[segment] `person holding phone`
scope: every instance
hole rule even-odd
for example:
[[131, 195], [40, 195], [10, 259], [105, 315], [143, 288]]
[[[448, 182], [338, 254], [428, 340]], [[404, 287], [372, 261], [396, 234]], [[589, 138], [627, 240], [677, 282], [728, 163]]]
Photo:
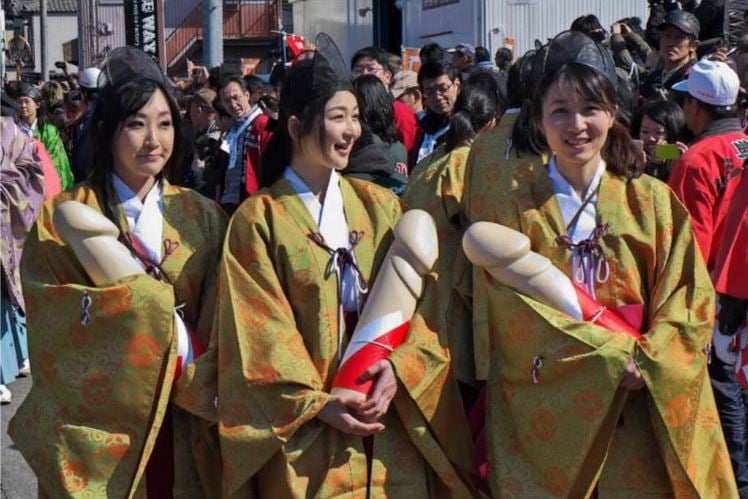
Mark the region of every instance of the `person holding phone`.
[[671, 101], [654, 101], [646, 105], [635, 119], [632, 128], [632, 136], [641, 140], [646, 160], [645, 167], [645, 173], [667, 183], [673, 161], [688, 149], [682, 141], [685, 130], [685, 119], [682, 109], [675, 103]]

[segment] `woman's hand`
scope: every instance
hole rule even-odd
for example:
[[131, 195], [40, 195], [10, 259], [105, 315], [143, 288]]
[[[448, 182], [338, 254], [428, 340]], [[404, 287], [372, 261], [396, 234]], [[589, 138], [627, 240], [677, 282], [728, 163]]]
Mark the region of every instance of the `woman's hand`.
[[619, 387], [631, 391], [636, 391], [645, 387], [645, 383], [641, 373], [632, 358], [630, 358], [623, 376], [619, 384]]
[[317, 418], [341, 432], [348, 434], [360, 436], [368, 436], [382, 431], [386, 428], [381, 423], [375, 422], [364, 422], [353, 415], [351, 411], [354, 411], [359, 408], [360, 402], [352, 396], [343, 394], [341, 395], [332, 395], [328, 402], [317, 415]]
[[387, 360], [381, 360], [372, 366], [363, 373], [359, 379], [359, 382], [364, 382], [377, 377], [371, 396], [355, 411], [362, 421], [371, 422], [378, 421], [387, 411], [392, 400], [396, 394], [397, 390], [397, 380], [391, 363]]

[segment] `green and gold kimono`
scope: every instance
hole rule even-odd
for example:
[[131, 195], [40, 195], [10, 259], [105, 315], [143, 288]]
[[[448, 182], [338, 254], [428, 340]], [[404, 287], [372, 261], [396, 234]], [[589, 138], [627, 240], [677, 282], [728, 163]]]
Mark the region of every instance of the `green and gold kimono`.
[[[341, 433], [315, 417], [327, 402], [338, 363], [338, 287], [335, 273], [327, 272], [330, 255], [307, 236], [318, 231], [317, 224], [287, 178], [283, 178], [243, 203], [231, 220], [220, 269], [216, 331], [216, 340], [203, 357], [186, 371], [180, 404], [210, 418], [215, 392], [218, 397], [217, 417], [223, 461], [224, 494], [231, 497], [285, 498], [367, 497], [367, 461], [362, 437]], [[387, 430], [374, 436], [370, 497], [474, 497], [471, 489], [473, 462], [469, 436], [454, 381], [450, 374], [448, 351], [430, 325], [417, 312], [405, 343], [389, 355], [399, 383], [390, 411], [381, 419]], [[397, 198], [387, 190], [365, 181], [340, 177], [340, 187], [349, 231], [362, 231], [363, 237], [354, 249], [359, 269], [370, 284], [393, 238], [393, 228], [402, 213]]]
[[[38, 478], [40, 495], [52, 497], [145, 497], [144, 472], [169, 403], [177, 357], [174, 311], [178, 295], [185, 323], [192, 326], [202, 342], [208, 344], [215, 298], [215, 272], [226, 227], [225, 216], [215, 204], [194, 192], [163, 183], [163, 242], [173, 250], [162, 266], [174, 286], [145, 275], [132, 276], [102, 287], [94, 287], [71, 250], [59, 238], [51, 221], [56, 204], [71, 198], [101, 211], [101, 203], [86, 183], [47, 202], [27, 241], [22, 261], [22, 276], [27, 309], [31, 363], [34, 367], [33, 387], [11, 422], [9, 433]], [[175, 467], [174, 497], [216, 497], [220, 492], [215, 476], [220, 473], [218, 452], [203, 438], [197, 418], [172, 405]], [[115, 209], [121, 228], [128, 228], [120, 206]]]
[[[509, 193], [523, 183], [531, 181], [543, 172], [544, 157], [528, 154], [520, 156], [512, 149], [511, 137], [518, 116], [518, 112], [507, 112], [501, 118], [497, 126], [478, 135], [473, 144], [467, 161], [466, 172], [464, 177], [463, 206], [466, 228], [471, 224], [480, 221], [495, 221], [498, 213], [503, 213], [506, 209], [507, 203], [512, 203]], [[472, 306], [473, 341], [476, 376], [478, 380], [487, 380], [489, 360], [488, 306], [485, 290], [481, 288], [485, 282], [477, 277], [478, 268], [471, 272], [467, 272], [458, 285], [461, 295], [468, 296]]]
[[[489, 279], [484, 272], [477, 272], [487, 293], [490, 354], [486, 423], [490, 486], [494, 497], [589, 496], [596, 484], [600, 497], [738, 497], [706, 367], [714, 307], [714, 291], [692, 233], [687, 212], [665, 185], [647, 176], [628, 181], [607, 172], [603, 174], [597, 204], [597, 220], [610, 226], [600, 242], [610, 267], [609, 280], [596, 288], [597, 302], [610, 307], [644, 304], [643, 336], [640, 340], [584, 322], [579, 322]], [[556, 242], [556, 237], [566, 233], [563, 218], [547, 173], [515, 186], [501, 212], [493, 212], [493, 221], [521, 231], [530, 238], [533, 250], [544, 255], [570, 276], [571, 251]], [[646, 388], [632, 392], [617, 388], [630, 357], [642, 372]], [[535, 383], [531, 375], [533, 365], [537, 366]]]
[[426, 284], [422, 301], [425, 310], [427, 300], [436, 300], [428, 305], [435, 314], [438, 325], [437, 330], [442, 337], [441, 341], [449, 346], [453, 370], [458, 381], [471, 386], [475, 385], [475, 364], [473, 351], [471, 311], [468, 294], [464, 292], [464, 282], [468, 277], [471, 267], [462, 250], [462, 237], [466, 228], [462, 205], [462, 201], [467, 158], [470, 150], [470, 146], [462, 146], [448, 152], [441, 146], [419, 163], [409, 178], [407, 189], [402, 198], [406, 210], [413, 209], [423, 209], [431, 215], [436, 224], [439, 244], [439, 257]]

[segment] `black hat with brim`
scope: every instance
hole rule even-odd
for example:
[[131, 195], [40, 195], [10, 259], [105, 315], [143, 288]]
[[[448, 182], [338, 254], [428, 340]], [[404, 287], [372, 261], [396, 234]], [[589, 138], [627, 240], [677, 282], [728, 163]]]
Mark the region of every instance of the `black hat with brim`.
[[698, 38], [700, 30], [700, 24], [697, 18], [692, 14], [688, 12], [680, 10], [675, 10], [667, 13], [662, 23], [658, 24], [658, 28], [661, 32], [665, 27], [670, 26], [674, 27], [688, 35]]

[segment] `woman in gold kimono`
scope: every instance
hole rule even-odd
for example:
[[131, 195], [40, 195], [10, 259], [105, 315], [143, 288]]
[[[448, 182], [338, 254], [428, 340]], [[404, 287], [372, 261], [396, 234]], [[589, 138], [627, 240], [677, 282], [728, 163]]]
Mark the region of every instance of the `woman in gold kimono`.
[[[209, 340], [215, 291], [215, 273], [227, 220], [216, 204], [191, 191], [172, 186], [165, 178], [180, 159], [180, 113], [159, 68], [142, 52], [127, 48], [114, 50], [106, 68], [106, 78], [93, 119], [93, 147], [90, 180], [47, 202], [27, 242], [22, 261], [22, 275], [27, 308], [30, 354], [35, 367], [33, 387], [11, 423], [10, 435], [37, 476], [41, 497], [216, 497], [221, 491], [210, 484], [220, 457], [202, 442], [195, 417], [169, 403], [176, 371]], [[121, 230], [120, 240], [146, 272], [97, 287], [69, 246], [63, 243], [52, 221], [58, 205], [67, 200], [75, 200], [106, 216]]]
[[551, 154], [545, 173], [518, 186], [493, 221], [527, 234], [533, 250], [547, 257], [604, 306], [617, 310], [643, 335], [641, 339], [573, 319], [493, 281], [481, 272], [487, 294], [491, 341], [486, 422], [490, 489], [494, 497], [589, 496], [596, 490], [599, 497], [737, 497], [737, 493], [706, 370], [714, 306], [714, 292], [692, 234], [686, 211], [665, 186], [641, 174], [643, 161], [623, 127], [616, 122], [615, 71], [606, 51], [580, 33], [566, 32], [552, 41], [544, 53], [545, 69], [533, 101], [532, 119], [542, 141], [537, 152]]
[[439, 237], [439, 257], [426, 286], [423, 302], [432, 301], [429, 307], [439, 325], [437, 330], [443, 337], [443, 342], [449, 345], [453, 371], [460, 384], [465, 406], [470, 408], [477, 387], [472, 337], [472, 320], [469, 297], [472, 268], [462, 252], [461, 242], [466, 226], [462, 205], [463, 190], [466, 173], [466, 162], [473, 141], [479, 132], [491, 129], [495, 124], [499, 109], [499, 88], [492, 76], [485, 72], [479, 72], [469, 78], [461, 89], [455, 104], [449, 129], [445, 136], [445, 143], [420, 162], [413, 171], [402, 199], [406, 209], [421, 209], [427, 211], [435, 220]]
[[[223, 493], [229, 497], [289, 498], [334, 497], [472, 497], [472, 490], [465, 483], [472, 458], [465, 420], [451, 414], [460, 402], [450, 375], [446, 348], [418, 314], [413, 318], [407, 340], [387, 358], [370, 368], [367, 375], [378, 379], [364, 404], [331, 393], [332, 382], [367, 290], [386, 252], [401, 212], [398, 200], [390, 191], [368, 182], [340, 176], [360, 129], [356, 99], [342, 61], [335, 67], [336, 49], [329, 39], [319, 35], [314, 59], [294, 63], [283, 84], [278, 125], [263, 160], [263, 190], [243, 203], [231, 219], [220, 270], [215, 343], [186, 375], [183, 405], [210, 418], [214, 396], [217, 392], [217, 418], [223, 462]], [[342, 309], [346, 321], [338, 321]], [[461, 437], [460, 445], [448, 445]]]

